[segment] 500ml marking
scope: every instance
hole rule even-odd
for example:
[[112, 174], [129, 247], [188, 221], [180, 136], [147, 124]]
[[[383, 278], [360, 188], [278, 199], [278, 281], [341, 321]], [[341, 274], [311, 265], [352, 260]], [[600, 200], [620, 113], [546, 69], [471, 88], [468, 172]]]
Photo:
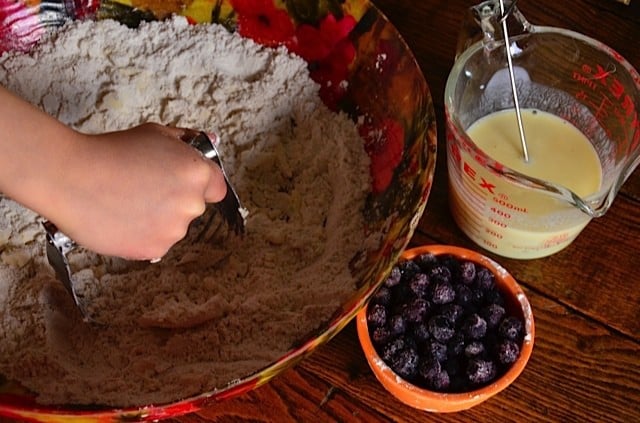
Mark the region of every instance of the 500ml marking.
[[499, 196], [493, 196], [492, 199], [494, 203], [507, 209], [517, 212], [524, 213], [528, 213], [527, 207], [518, 206], [510, 202], [508, 196], [504, 194], [500, 194]]

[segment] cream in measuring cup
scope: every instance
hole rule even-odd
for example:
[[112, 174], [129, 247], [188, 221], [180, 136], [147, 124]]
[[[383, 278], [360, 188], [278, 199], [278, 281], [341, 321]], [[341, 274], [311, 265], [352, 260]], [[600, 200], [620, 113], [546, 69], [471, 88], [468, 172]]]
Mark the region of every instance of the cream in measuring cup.
[[531, 26], [516, 8], [512, 8], [510, 27], [516, 28], [515, 35], [510, 30], [512, 60], [528, 148], [529, 162], [524, 162], [507, 67], [505, 45], [501, 43], [498, 1], [487, 1], [471, 8], [471, 16], [480, 28], [483, 39], [474, 43], [466, 39], [458, 45], [464, 46], [449, 76], [445, 92], [445, 106], [447, 118], [447, 152], [451, 212], [459, 227], [477, 244], [500, 255], [524, 259], [543, 257], [558, 252], [569, 245], [593, 217], [601, 216], [609, 207], [622, 184], [640, 162], [639, 81], [638, 73], [617, 54], [597, 41], [563, 29]]
[[[451, 208], [457, 224], [477, 243], [506, 257], [527, 258], [544, 250], [548, 255], [562, 249], [583, 229], [590, 219], [587, 215], [568, 210], [569, 214], [561, 213], [564, 205], [545, 195], [527, 192], [511, 183], [504, 183], [486, 168], [475, 165], [473, 157], [467, 152], [457, 152], [453, 157], [460, 162], [451, 166], [461, 166], [465, 175], [456, 175], [454, 180], [459, 186], [452, 187]], [[601, 186], [602, 170], [598, 155], [589, 140], [576, 128], [568, 122], [552, 114], [534, 109], [521, 110], [530, 159], [527, 163], [523, 161], [515, 111], [508, 109], [490, 114], [472, 124], [467, 130], [467, 134], [477, 146], [499, 163], [529, 176], [561, 184], [583, 197], [597, 193]]]

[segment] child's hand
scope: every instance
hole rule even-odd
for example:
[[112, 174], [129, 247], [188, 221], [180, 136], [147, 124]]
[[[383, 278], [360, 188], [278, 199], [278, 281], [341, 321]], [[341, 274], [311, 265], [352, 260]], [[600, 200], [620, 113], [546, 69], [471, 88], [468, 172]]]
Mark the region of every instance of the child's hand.
[[145, 124], [128, 130], [83, 137], [63, 181], [57, 182], [61, 197], [57, 210], [52, 210], [49, 217], [61, 230], [81, 245], [99, 253], [135, 259], [150, 259], [162, 257], [172, 245], [184, 237], [191, 221], [204, 212], [206, 202], [219, 202], [227, 192], [224, 179], [219, 167], [181, 140], [184, 130], [153, 124]]
[[156, 124], [146, 124], [122, 131], [97, 135], [84, 135], [73, 130], [0, 86], [0, 192], [38, 213], [52, 222], [62, 231], [81, 245], [98, 253], [136, 259], [150, 259], [162, 257], [172, 245], [184, 237], [191, 221], [204, 212], [206, 202], [218, 202], [226, 195], [226, 185], [220, 168], [180, 139], [185, 131]]

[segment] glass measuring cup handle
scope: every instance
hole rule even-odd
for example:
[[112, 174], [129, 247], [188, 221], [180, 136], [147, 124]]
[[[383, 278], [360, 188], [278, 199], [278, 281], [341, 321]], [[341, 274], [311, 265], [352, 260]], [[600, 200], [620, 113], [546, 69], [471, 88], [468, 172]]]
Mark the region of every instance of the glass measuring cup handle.
[[[502, 22], [503, 14], [501, 13], [500, 0], [486, 0], [467, 9], [458, 38], [456, 52], [456, 58], [469, 47], [477, 42], [482, 41], [487, 49], [492, 49], [504, 43], [504, 35], [502, 29]], [[508, 32], [511, 38], [532, 32], [534, 26], [528, 22], [524, 15], [520, 12], [516, 5], [517, 1], [508, 0], [504, 0], [505, 14], [507, 21]]]

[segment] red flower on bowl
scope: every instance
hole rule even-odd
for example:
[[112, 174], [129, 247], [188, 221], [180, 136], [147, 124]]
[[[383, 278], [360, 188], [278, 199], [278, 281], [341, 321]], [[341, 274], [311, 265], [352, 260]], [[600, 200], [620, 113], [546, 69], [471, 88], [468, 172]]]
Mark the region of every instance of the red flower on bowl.
[[356, 24], [355, 19], [349, 14], [338, 20], [333, 14], [327, 14], [320, 22], [317, 27], [309, 24], [301, 24], [296, 31], [296, 44], [292, 47], [291, 51], [299, 55], [310, 64], [310, 75], [312, 79], [320, 84], [320, 96], [327, 106], [335, 110], [339, 102], [346, 93], [348, 86], [346, 82], [349, 75], [349, 67], [357, 54], [355, 48], [348, 37]]
[[295, 27], [287, 11], [276, 7], [273, 1], [269, 0], [254, 1], [244, 0], [233, 0], [232, 5], [238, 16], [237, 18], [238, 32], [245, 37], [250, 38], [261, 44], [269, 46], [275, 46], [282, 45], [290, 47], [294, 44]]

